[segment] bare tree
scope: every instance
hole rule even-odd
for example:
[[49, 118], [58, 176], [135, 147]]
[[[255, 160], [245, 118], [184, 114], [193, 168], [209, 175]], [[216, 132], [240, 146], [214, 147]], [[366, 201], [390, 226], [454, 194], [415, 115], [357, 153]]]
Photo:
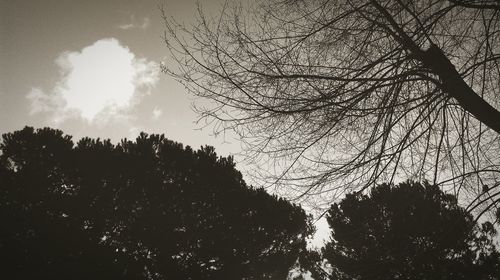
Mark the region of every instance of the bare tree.
[[218, 17], [207, 16], [200, 7], [197, 24], [184, 27], [164, 12], [166, 27], [165, 41], [177, 65], [163, 69], [179, 79], [195, 95], [212, 101], [198, 109], [202, 117], [218, 122], [220, 129], [234, 129], [245, 141], [249, 157], [263, 169], [261, 174], [276, 186], [284, 186], [288, 195], [303, 198], [311, 196], [331, 199], [348, 191], [361, 191], [379, 182], [391, 182], [402, 179], [429, 180], [451, 190], [470, 204], [468, 209], [484, 211], [494, 207], [500, 198], [500, 25], [500, 4], [495, 0], [424, 0], [420, 1], [392, 0], [276, 0], [234, 5], [226, 4]]

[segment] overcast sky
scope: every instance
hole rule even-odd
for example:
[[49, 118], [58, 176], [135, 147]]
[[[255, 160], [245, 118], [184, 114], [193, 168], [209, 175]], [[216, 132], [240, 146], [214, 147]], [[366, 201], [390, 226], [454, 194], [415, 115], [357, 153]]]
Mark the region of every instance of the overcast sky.
[[[196, 13], [196, 0], [88, 0], [0, 0], [0, 134], [20, 129], [26, 126], [58, 128], [73, 136], [75, 141], [85, 136], [111, 139], [116, 142], [123, 138], [135, 138], [140, 131], [151, 133], [164, 133], [168, 138], [196, 148], [206, 144], [214, 146], [218, 154], [226, 156], [240, 151], [240, 143], [231, 135], [214, 137], [213, 130], [202, 123], [196, 124], [197, 116], [191, 109], [193, 99], [182, 86], [168, 76], [159, 72], [159, 62], [169, 63], [167, 49], [162, 42], [163, 24], [158, 7], [163, 4], [167, 13], [189, 25]], [[217, 11], [221, 4], [221, 0], [202, 1], [205, 9]], [[326, 230], [321, 230], [318, 241], [326, 237]], [[324, 219], [319, 226], [325, 228]], [[240, 164], [237, 169], [245, 169]]]

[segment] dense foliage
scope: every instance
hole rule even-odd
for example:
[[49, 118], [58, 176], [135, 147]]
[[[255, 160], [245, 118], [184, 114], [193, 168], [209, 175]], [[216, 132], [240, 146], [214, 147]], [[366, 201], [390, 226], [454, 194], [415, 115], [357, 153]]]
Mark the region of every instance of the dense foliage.
[[246, 185], [231, 158], [218, 157], [211, 146], [196, 151], [166, 139], [161, 135], [142, 134], [134, 141], [123, 140], [117, 146], [106, 140], [83, 138], [75, 146], [70, 137], [57, 130], [47, 128], [35, 130], [27, 126], [22, 130], [5, 134], [0, 145], [0, 257], [6, 274], [15, 275], [17, 279], [285, 279], [290, 269], [296, 265], [300, 254], [305, 251], [305, 239], [313, 231], [305, 213], [300, 207], [268, 194], [262, 189], [255, 189]]
[[330, 279], [453, 279], [500, 279], [500, 256], [493, 243], [492, 238], [496, 233], [493, 225], [487, 222], [479, 226], [469, 213], [457, 205], [456, 197], [444, 193], [435, 185], [406, 182], [396, 186], [384, 184], [372, 189], [370, 195], [350, 194], [338, 204], [333, 204], [329, 210], [327, 220], [332, 229], [332, 238], [323, 251], [324, 256], [332, 266], [333, 273]]
[[0, 254], [4, 275], [12, 275], [17, 279], [286, 279], [292, 269], [300, 267], [302, 272], [309, 270], [316, 279], [500, 279], [500, 256], [492, 240], [496, 233], [494, 226], [488, 222], [479, 225], [465, 210], [457, 205], [456, 197], [442, 192], [437, 186], [409, 182], [396, 185], [384, 184], [372, 189], [369, 194], [349, 194], [340, 203], [331, 205], [327, 218], [333, 236], [320, 253], [306, 251], [306, 238], [313, 233], [309, 218], [300, 207], [246, 185], [231, 158], [218, 157], [210, 146], [196, 151], [158, 135], [141, 134], [135, 141], [122, 140], [117, 146], [106, 140], [84, 138], [75, 145], [70, 137], [57, 130], [47, 128], [35, 130], [27, 126], [22, 130], [5, 134], [0, 145]]

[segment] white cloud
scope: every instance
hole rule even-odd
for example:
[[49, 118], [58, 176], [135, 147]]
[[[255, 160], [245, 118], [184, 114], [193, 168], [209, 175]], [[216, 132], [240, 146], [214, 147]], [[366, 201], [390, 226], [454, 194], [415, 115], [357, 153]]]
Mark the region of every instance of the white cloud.
[[30, 92], [27, 96], [27, 98], [31, 101], [30, 114], [34, 114], [46, 112], [50, 112], [56, 106], [55, 102], [56, 100], [47, 95], [39, 88], [32, 88]]
[[127, 23], [122, 24], [118, 25], [118, 27], [119, 29], [128, 30], [137, 28], [142, 29], [147, 29], [150, 25], [150, 20], [148, 17], [144, 17], [141, 21], [136, 20], [134, 15], [131, 15], [130, 17], [130, 21]]
[[139, 102], [141, 97], [152, 89], [158, 81], [159, 77], [158, 65], [143, 58], [138, 58], [126, 47], [121, 45], [119, 41], [113, 38], [99, 40], [77, 52], [64, 52], [56, 59], [56, 63], [59, 67], [61, 76], [51, 93], [45, 93], [37, 88], [33, 88], [27, 97], [31, 102], [31, 113], [49, 112], [53, 113], [53, 119], [56, 123], [71, 117], [80, 117], [89, 122], [104, 122], [114, 119], [126, 117], [127, 111]]
[[129, 131], [129, 139], [136, 139], [139, 135], [141, 131], [141, 128], [136, 126], [132, 126], [131, 128], [130, 126], [128, 133]]
[[155, 107], [153, 111], [152, 112], [152, 119], [154, 120], [158, 120], [161, 116], [163, 114], [162, 110], [156, 107]]

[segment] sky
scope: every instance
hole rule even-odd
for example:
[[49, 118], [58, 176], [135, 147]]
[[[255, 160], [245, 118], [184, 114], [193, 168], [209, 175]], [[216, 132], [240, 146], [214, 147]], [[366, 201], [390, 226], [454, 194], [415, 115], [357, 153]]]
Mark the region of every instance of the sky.
[[[86, 136], [110, 139], [115, 143], [124, 138], [135, 139], [139, 132], [166, 134], [167, 138], [197, 148], [203, 145], [212, 145], [221, 156], [236, 155], [237, 168], [245, 173], [245, 167], [237, 163], [242, 160], [236, 154], [241, 151], [240, 142], [233, 134], [215, 136], [212, 127], [198, 121], [198, 116], [192, 109], [193, 102], [201, 102], [188, 94], [182, 85], [159, 70], [160, 63], [169, 64], [168, 50], [163, 42], [164, 27], [159, 6], [163, 6], [167, 14], [176, 18], [179, 22], [189, 25], [196, 15], [196, 0], [31, 0], [0, 0], [0, 134], [21, 129], [25, 126], [57, 128], [72, 136], [74, 141]], [[313, 245], [319, 246], [328, 234], [326, 222], [321, 219], [317, 225], [319, 229]], [[216, 12], [222, 4], [222, 0], [202, 1], [203, 7], [209, 12]]]
[[[0, 133], [10, 132], [28, 125], [36, 127], [48, 126], [58, 128], [78, 139], [84, 136], [110, 138], [115, 142], [125, 137], [134, 139], [141, 130], [150, 133], [164, 133], [168, 138], [196, 147], [207, 144], [215, 146], [219, 154], [228, 155], [240, 151], [239, 143], [232, 137], [213, 137], [213, 130], [202, 122], [197, 124], [197, 116], [191, 109], [194, 99], [185, 92], [184, 88], [170, 77], [159, 71], [159, 62], [168, 63], [167, 51], [162, 39], [164, 28], [158, 7], [161, 3], [169, 14], [189, 24], [196, 10], [195, 0], [174, 1], [170, 0], [161, 1], [93, 0], [89, 1], [41, 0], [34, 1], [18, 0], [0, 0], [0, 108]], [[217, 2], [211, 1], [206, 8], [217, 7]]]

